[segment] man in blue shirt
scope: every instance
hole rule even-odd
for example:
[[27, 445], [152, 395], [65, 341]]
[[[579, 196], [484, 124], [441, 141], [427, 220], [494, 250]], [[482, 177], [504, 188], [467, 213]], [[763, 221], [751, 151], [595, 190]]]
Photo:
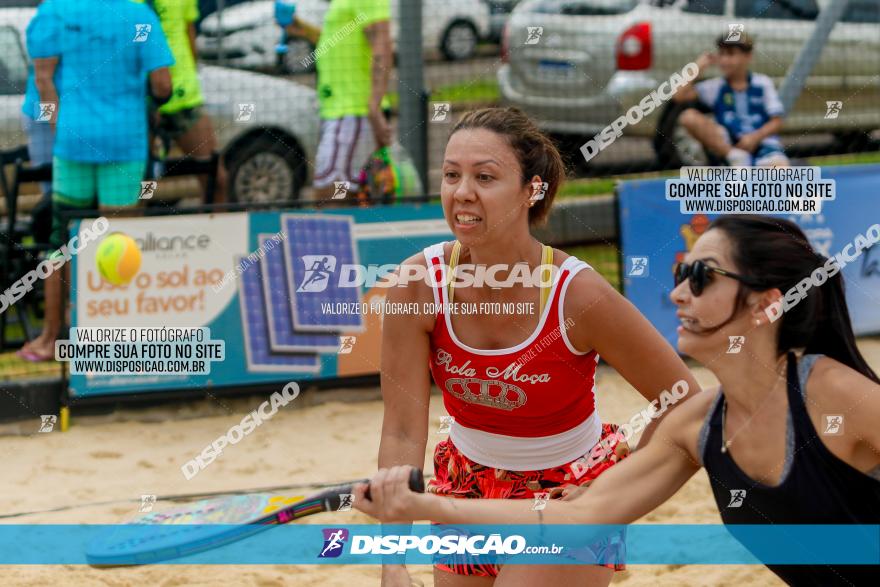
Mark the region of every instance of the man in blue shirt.
[[[131, 0], [46, 0], [40, 6], [27, 31], [28, 51], [34, 61], [41, 111], [54, 111], [50, 124], [57, 125], [53, 163], [53, 222], [50, 243], [59, 248], [68, 239], [67, 227], [61, 216], [65, 210], [90, 209], [97, 205], [103, 210], [117, 210], [136, 206], [140, 193], [148, 154], [146, 100], [147, 88], [160, 104], [169, 99], [171, 92], [170, 66], [174, 61], [156, 14], [145, 5]], [[62, 312], [61, 273], [56, 269], [46, 280], [46, 308], [43, 332], [21, 350], [22, 356], [35, 361], [53, 359], [55, 340], [60, 332]], [[62, 93], [60, 97], [54, 82], [55, 71], [60, 63]]]

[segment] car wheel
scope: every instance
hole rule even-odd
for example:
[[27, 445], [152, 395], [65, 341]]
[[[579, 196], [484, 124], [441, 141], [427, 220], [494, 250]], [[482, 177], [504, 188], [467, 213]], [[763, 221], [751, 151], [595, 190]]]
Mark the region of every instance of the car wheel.
[[851, 153], [860, 152], [867, 150], [871, 142], [870, 132], [866, 131], [847, 131], [834, 134], [834, 141], [833, 148], [835, 152]]
[[233, 155], [229, 170], [230, 199], [235, 202], [248, 203], [256, 203], [290, 201], [298, 198], [302, 180], [301, 171], [302, 159], [297, 149], [269, 137], [261, 137], [248, 144]]
[[711, 164], [710, 158], [701, 144], [680, 125], [678, 120], [682, 112], [686, 109], [692, 107], [690, 104], [670, 104], [663, 113], [658, 124], [653, 144], [659, 165], [663, 168], [678, 168], [684, 166], [703, 166]]
[[291, 75], [311, 73], [315, 72], [314, 47], [310, 42], [305, 39], [296, 37], [288, 40], [287, 47], [287, 52], [278, 56], [279, 64], [279, 69], [282, 74], [287, 74]]
[[448, 26], [443, 35], [440, 46], [440, 50], [445, 59], [452, 61], [467, 59], [474, 55], [479, 38], [476, 29], [472, 23], [465, 21], [455, 21]]

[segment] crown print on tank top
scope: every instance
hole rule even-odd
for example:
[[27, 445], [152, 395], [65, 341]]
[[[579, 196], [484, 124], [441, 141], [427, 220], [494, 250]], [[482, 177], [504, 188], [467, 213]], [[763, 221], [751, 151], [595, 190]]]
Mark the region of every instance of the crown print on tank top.
[[448, 311], [449, 297], [445, 286], [447, 269], [443, 261], [443, 242], [425, 249], [425, 256], [434, 273], [434, 301], [440, 308], [430, 340], [430, 368], [435, 382], [442, 391], [446, 410], [454, 419], [456, 425], [493, 434], [519, 438], [548, 437], [566, 432], [584, 423], [595, 413], [594, 385], [598, 354], [594, 351], [583, 353], [573, 348], [565, 332], [574, 322], [563, 320], [562, 305], [567, 286], [576, 273], [590, 266], [574, 257], [568, 257], [558, 269], [537, 328], [521, 343], [506, 349], [476, 349], [462, 343], [455, 335]]

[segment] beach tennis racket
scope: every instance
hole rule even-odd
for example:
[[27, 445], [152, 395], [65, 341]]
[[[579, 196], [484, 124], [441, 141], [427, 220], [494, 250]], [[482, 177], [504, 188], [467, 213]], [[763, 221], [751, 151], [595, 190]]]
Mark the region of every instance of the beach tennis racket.
[[[341, 495], [352, 494], [353, 483], [326, 489], [307, 497], [291, 497], [269, 494], [236, 495], [200, 501], [161, 512], [150, 513], [136, 519], [129, 524], [99, 537], [88, 546], [85, 554], [89, 564], [95, 566], [119, 566], [147, 564], [178, 558], [213, 549], [240, 540], [276, 525], [283, 524], [315, 514], [338, 510], [342, 501]], [[424, 482], [422, 472], [416, 468], [410, 473], [409, 486], [413, 492], [424, 493]], [[367, 478], [360, 483], [369, 483]], [[369, 487], [366, 494], [369, 499]]]

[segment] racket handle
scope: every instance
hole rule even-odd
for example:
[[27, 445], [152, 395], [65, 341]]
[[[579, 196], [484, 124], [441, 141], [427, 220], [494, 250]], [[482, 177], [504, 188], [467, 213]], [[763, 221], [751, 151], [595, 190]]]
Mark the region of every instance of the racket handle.
[[[410, 473], [409, 482], [409, 487], [411, 491], [418, 493], [424, 493], [425, 489], [423, 473], [419, 468], [413, 468]], [[365, 494], [366, 499], [371, 499], [370, 488], [368, 485]]]

